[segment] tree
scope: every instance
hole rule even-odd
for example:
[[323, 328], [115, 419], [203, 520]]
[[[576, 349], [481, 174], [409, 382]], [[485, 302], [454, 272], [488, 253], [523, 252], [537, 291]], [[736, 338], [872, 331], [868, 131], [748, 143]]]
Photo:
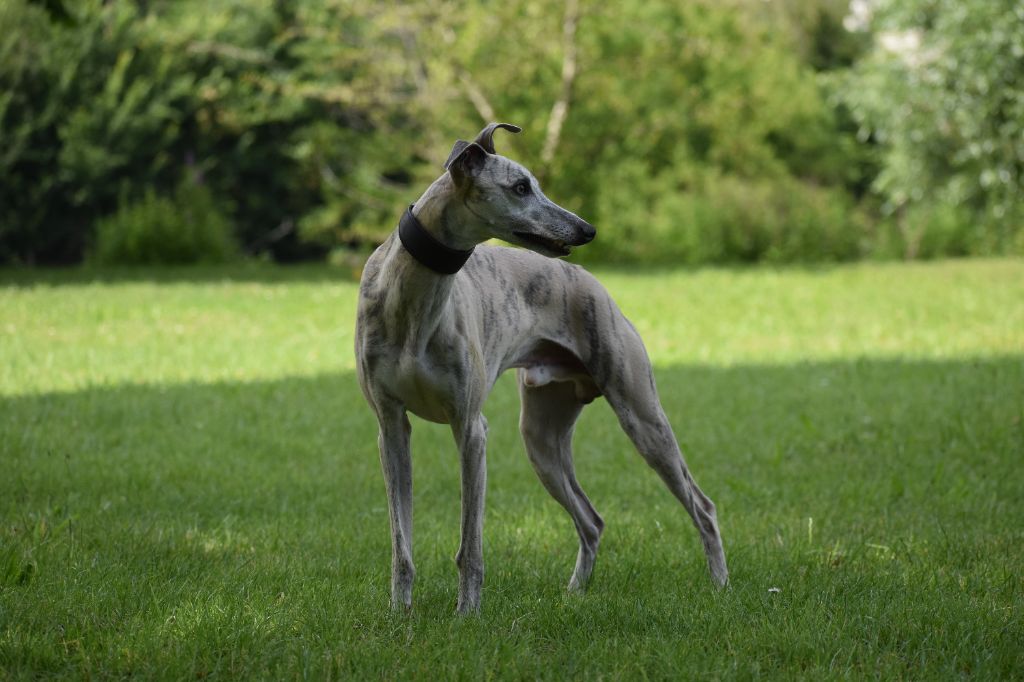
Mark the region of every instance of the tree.
[[861, 128], [861, 138], [879, 144], [882, 168], [873, 185], [899, 227], [905, 256], [913, 257], [926, 248], [929, 228], [943, 223], [948, 243], [930, 245], [938, 252], [993, 252], [1024, 247], [1021, 240], [1024, 211], [1024, 6], [1015, 0], [879, 0], [871, 23], [877, 39], [872, 53], [854, 68], [844, 83], [843, 94]]

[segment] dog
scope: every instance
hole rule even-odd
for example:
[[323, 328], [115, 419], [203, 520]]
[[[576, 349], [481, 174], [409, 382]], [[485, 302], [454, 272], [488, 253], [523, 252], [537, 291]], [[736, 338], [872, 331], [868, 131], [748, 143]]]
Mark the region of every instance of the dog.
[[[521, 401], [520, 429], [530, 461], [545, 488], [570, 514], [579, 536], [579, 551], [568, 589], [583, 590], [591, 576], [604, 523], [575, 478], [571, 444], [575, 423], [584, 406], [601, 395], [609, 402], [627, 436], [688, 512], [700, 535], [712, 579], [722, 587], [728, 582], [728, 573], [714, 505], [693, 480], [659, 400], [649, 358], [638, 333], [597, 280], [580, 267], [557, 259], [595, 238], [595, 227], [545, 197], [535, 177], [522, 165], [495, 152], [492, 135], [499, 128], [518, 134], [519, 126], [491, 122], [471, 141], [457, 140], [444, 167], [445, 171], [403, 215], [397, 230], [369, 257], [361, 277], [355, 338], [358, 380], [379, 424], [378, 444], [389, 506], [392, 547], [391, 605], [396, 611], [411, 608], [414, 567], [412, 552], [412, 473], [408, 411], [428, 421], [450, 425], [461, 459], [461, 542], [455, 559], [459, 570], [458, 613], [479, 612], [484, 571], [482, 532], [486, 480], [485, 451], [488, 427], [480, 408], [501, 372], [515, 367]], [[481, 244], [494, 237], [526, 249]]]

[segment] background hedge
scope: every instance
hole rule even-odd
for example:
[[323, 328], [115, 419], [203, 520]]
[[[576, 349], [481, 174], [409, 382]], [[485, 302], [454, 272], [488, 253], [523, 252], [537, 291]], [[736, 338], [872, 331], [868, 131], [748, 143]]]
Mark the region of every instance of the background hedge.
[[[560, 1], [375, 3], [363, 0], [278, 0], [270, 2], [0, 0], [0, 263], [41, 264], [140, 258], [109, 247], [113, 232], [167, 245], [168, 255], [146, 255], [147, 262], [266, 254], [280, 261], [323, 256], [333, 249], [368, 249], [390, 231], [401, 209], [437, 174], [454, 138], [471, 136], [490, 118], [520, 123], [526, 134], [499, 138], [499, 150], [524, 162], [542, 179], [548, 195], [597, 224], [602, 237], [579, 255], [594, 260], [680, 263], [844, 260], [866, 256], [913, 257], [1024, 252], [1021, 188], [1024, 169], [1024, 11], [1012, 0], [888, 0], [851, 7], [839, 0]], [[174, 211], [188, 185], [212, 219], [188, 224], [211, 233], [183, 251], [180, 241], [159, 236], [169, 225], [143, 216]]]

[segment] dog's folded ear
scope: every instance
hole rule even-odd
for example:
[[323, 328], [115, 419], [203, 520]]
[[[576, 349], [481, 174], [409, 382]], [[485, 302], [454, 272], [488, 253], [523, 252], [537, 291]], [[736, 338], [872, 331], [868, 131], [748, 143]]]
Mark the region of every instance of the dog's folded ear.
[[491, 122], [481, 131], [473, 142], [462, 140], [457, 140], [444, 166], [456, 181], [460, 182], [464, 177], [474, 175], [484, 164], [488, 155], [496, 153], [493, 143], [493, 132], [500, 127], [513, 133], [521, 133], [521, 128], [512, 124]]
[[513, 124], [492, 122], [490, 123], [479, 133], [474, 142], [481, 146], [487, 153], [492, 154], [496, 153], [493, 142], [493, 134], [496, 129], [501, 128], [509, 131], [513, 133], [517, 133], [521, 132], [521, 128]]
[[447, 160], [444, 162], [444, 167], [447, 171], [452, 164], [453, 164], [471, 143], [461, 139], [456, 141]]
[[475, 175], [486, 161], [487, 152], [475, 142], [468, 142], [464, 140], [457, 140], [444, 166], [456, 181], [460, 182], [464, 177]]

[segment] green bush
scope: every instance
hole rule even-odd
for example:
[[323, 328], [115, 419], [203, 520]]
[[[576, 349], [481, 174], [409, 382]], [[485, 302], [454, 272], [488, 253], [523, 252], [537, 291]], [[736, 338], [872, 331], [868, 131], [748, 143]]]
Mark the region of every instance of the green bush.
[[[207, 174], [210, 192], [226, 207], [241, 243], [259, 244], [281, 261], [325, 253], [324, 246], [300, 244], [298, 231], [283, 229], [328, 205], [333, 209], [330, 235], [349, 243], [349, 222], [362, 224], [386, 208], [400, 214], [403, 173], [423, 162], [413, 143], [421, 129], [403, 65], [403, 43], [379, 38], [394, 25], [376, 3], [309, 0], [267, 3], [137, 2], [130, 0], [0, 0], [0, 151], [0, 264], [68, 264], [80, 262], [89, 245], [99, 246], [98, 221], [125, 206], [125, 195], [149, 206], [150, 213], [161, 214], [156, 197], [173, 195], [183, 172], [194, 166]], [[64, 6], [70, 20], [58, 21], [50, 12]], [[147, 251], [130, 258], [158, 258]]]
[[931, 204], [913, 204], [880, 222], [871, 254], [879, 258], [928, 259], [950, 257], [987, 256], [1005, 254], [1024, 255], [1024, 209], [1012, 206], [1010, 211], [980, 211], [961, 204], [939, 201]]
[[672, 188], [658, 178], [647, 186], [620, 178], [600, 200], [598, 211], [599, 238], [582, 257], [597, 260], [632, 261], [683, 264], [766, 262], [811, 262], [852, 260], [862, 255], [869, 237], [869, 222], [841, 189], [819, 187], [786, 177], [769, 180], [752, 180], [729, 175], [708, 174], [685, 188]]
[[226, 262], [238, 252], [232, 238], [232, 224], [218, 208], [210, 191], [204, 186], [192, 180], [186, 180], [179, 185], [172, 198], [160, 196], [152, 189], [148, 189], [140, 201], [123, 204], [115, 213], [98, 221], [95, 247], [91, 258], [97, 265], [137, 265], [215, 263]]
[[[588, 260], [678, 263], [829, 261], [859, 257], [930, 257], [1023, 252], [1022, 90], [1019, 63], [1024, 41], [1011, 0], [879, 0], [872, 30], [921, 31], [918, 57], [902, 58], [864, 32], [845, 31], [846, 0], [622, 2], [582, 8], [576, 22], [565, 16], [577, 4], [554, 0], [519, 3], [377, 3], [366, 0], [283, 0], [271, 3], [107, 0], [0, 0], [0, 142], [0, 264], [68, 264], [80, 262], [91, 244], [93, 261], [177, 262], [224, 257], [230, 250], [218, 227], [182, 226], [183, 191], [215, 197], [214, 224], [231, 223], [237, 241], [284, 261], [322, 256], [334, 249], [366, 250], [386, 237], [406, 204], [436, 176], [452, 142], [496, 118], [524, 125], [524, 135], [501, 137], [498, 149], [534, 170], [550, 197], [598, 225], [600, 239], [578, 255]], [[178, 181], [193, 168], [206, 173], [208, 189], [178, 188]], [[578, 56], [573, 82], [564, 81], [567, 54]], [[561, 128], [551, 127], [553, 111], [566, 113]]]

